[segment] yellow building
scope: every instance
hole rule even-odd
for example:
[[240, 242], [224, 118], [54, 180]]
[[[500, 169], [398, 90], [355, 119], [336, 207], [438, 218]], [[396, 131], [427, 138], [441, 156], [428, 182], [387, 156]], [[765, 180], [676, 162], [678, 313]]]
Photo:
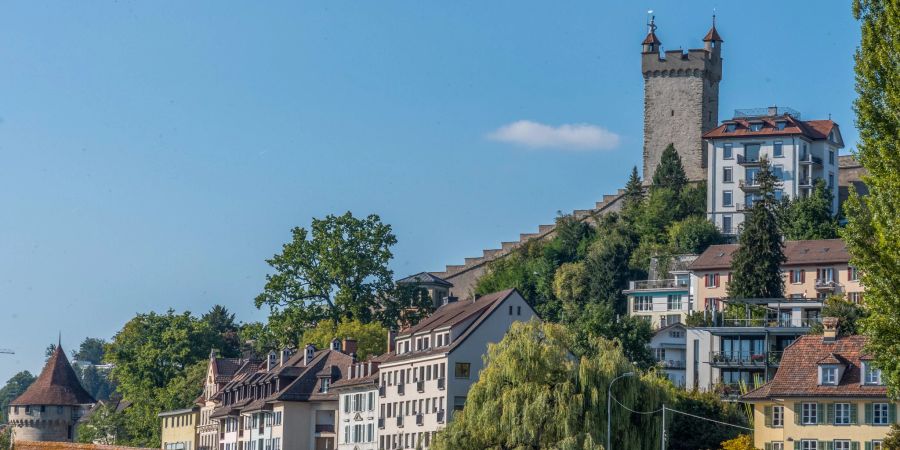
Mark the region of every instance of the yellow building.
[[199, 407], [195, 407], [187, 409], [168, 411], [159, 414], [161, 421], [161, 448], [165, 450], [197, 450]]
[[754, 411], [754, 447], [767, 450], [882, 450], [882, 441], [890, 430], [890, 425], [897, 422], [897, 403], [890, 402], [879, 370], [873, 367], [871, 360], [863, 351], [866, 340], [864, 336], [836, 337], [836, 318], [826, 318], [823, 322], [826, 330], [823, 336], [807, 335], [798, 339], [785, 350], [779, 370], [771, 381], [743, 396], [742, 400], [752, 404]]

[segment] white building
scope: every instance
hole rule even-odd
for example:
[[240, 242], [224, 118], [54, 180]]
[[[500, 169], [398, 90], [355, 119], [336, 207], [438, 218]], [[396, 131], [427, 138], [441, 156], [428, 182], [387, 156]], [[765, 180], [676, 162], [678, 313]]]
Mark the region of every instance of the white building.
[[676, 322], [656, 331], [650, 342], [650, 347], [656, 359], [658, 367], [664, 372], [672, 383], [676, 386], [681, 387], [685, 387], [686, 345], [686, 327], [681, 323]]
[[378, 394], [380, 357], [366, 361], [354, 363], [347, 370], [348, 377], [335, 383], [331, 388], [339, 395], [337, 424], [338, 450], [374, 450], [378, 448], [378, 411], [380, 398]]
[[796, 198], [810, 195], [818, 179], [824, 180], [834, 197], [832, 211], [838, 213], [838, 151], [844, 146], [838, 125], [830, 120], [801, 121], [799, 113], [789, 108], [771, 107], [755, 110], [737, 110], [733, 119], [724, 121], [721, 125], [703, 135], [708, 153], [708, 216], [726, 234], [736, 234], [739, 226], [743, 221], [743, 212], [751, 205], [759, 190], [759, 185], [754, 178], [760, 167], [760, 159], [766, 157], [783, 186], [775, 195]]
[[629, 281], [629, 288], [623, 291], [627, 298], [628, 314], [649, 321], [653, 329], [664, 328], [675, 323], [683, 323], [689, 313], [695, 309], [693, 302], [694, 296], [694, 291], [688, 266], [696, 259], [698, 255], [685, 254], [672, 256], [664, 261], [655, 257], [651, 259], [650, 269], [648, 273], [649, 279], [645, 280]]
[[400, 333], [396, 338], [388, 356], [379, 368], [379, 416], [378, 449], [399, 449], [428, 448], [435, 434], [451, 419], [453, 412], [464, 407], [469, 388], [477, 380], [489, 343], [499, 342], [513, 323], [532, 319], [537, 315], [517, 291], [511, 289], [468, 300], [459, 300], [449, 297], [432, 315]]

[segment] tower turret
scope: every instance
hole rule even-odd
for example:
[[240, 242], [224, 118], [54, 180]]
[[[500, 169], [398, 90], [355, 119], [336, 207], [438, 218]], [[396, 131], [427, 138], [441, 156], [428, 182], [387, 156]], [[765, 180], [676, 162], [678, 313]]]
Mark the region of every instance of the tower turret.
[[720, 53], [720, 48], [723, 41], [716, 29], [716, 17], [717, 16], [713, 15], [712, 20], [712, 25], [710, 29], [703, 39], [704, 44], [704, 48], [708, 51], [718, 56]]
[[648, 24], [648, 33], [643, 42], [642, 43], [642, 53], [648, 53], [659, 52], [661, 42], [655, 34], [656, 27], [655, 22], [655, 16], [651, 16], [650, 20]]

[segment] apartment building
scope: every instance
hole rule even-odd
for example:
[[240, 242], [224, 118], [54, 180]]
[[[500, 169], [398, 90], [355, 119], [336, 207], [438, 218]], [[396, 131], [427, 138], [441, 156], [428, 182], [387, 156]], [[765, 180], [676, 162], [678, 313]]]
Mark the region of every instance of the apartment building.
[[220, 450], [271, 450], [296, 449], [333, 450], [336, 446], [335, 424], [338, 398], [330, 386], [346, 377], [346, 370], [354, 361], [356, 342], [347, 338], [342, 342], [335, 338], [327, 350], [318, 351], [310, 344], [296, 354], [287, 348], [279, 353], [271, 352], [258, 370], [235, 378], [221, 389], [221, 401], [210, 416], [219, 423]]
[[658, 367], [676, 387], [685, 387], [686, 347], [686, 328], [684, 324], [676, 322], [669, 325], [656, 331], [651, 339], [649, 346], [657, 362]]
[[161, 420], [161, 450], [198, 450], [198, 433], [199, 405], [191, 408], [163, 412], [158, 415]]
[[379, 410], [378, 449], [399, 449], [428, 448], [435, 433], [446, 425], [454, 411], [463, 409], [469, 388], [477, 379], [489, 343], [499, 342], [514, 322], [531, 320], [537, 315], [516, 290], [511, 289], [468, 300], [458, 300], [449, 296], [434, 313], [414, 326], [401, 331], [392, 342], [390, 353], [379, 366]]
[[782, 107], [735, 110], [734, 117], [702, 135], [708, 152], [708, 216], [726, 234], [736, 234], [743, 219], [744, 213], [758, 196], [760, 186], [755, 178], [764, 157], [770, 163], [782, 186], [775, 196], [795, 198], [809, 196], [818, 180], [823, 180], [834, 195], [833, 212], [838, 213], [838, 183], [839, 169], [838, 152], [844, 145], [838, 125], [830, 120], [801, 120], [799, 111]]
[[218, 356], [215, 350], [211, 350], [202, 394], [197, 398], [196, 403], [199, 407], [198, 421], [196, 426], [198, 438], [197, 450], [219, 450], [219, 423], [211, 419], [211, 414], [221, 400], [220, 392], [223, 387], [233, 380], [236, 375], [240, 376], [257, 371], [262, 360], [253, 360], [249, 358], [223, 358]]
[[770, 450], [798, 449], [803, 450], [882, 450], [882, 441], [890, 430], [891, 424], [897, 423], [897, 403], [890, 401], [879, 370], [864, 349], [866, 341], [864, 336], [836, 336], [837, 319], [827, 317], [824, 322], [825, 332], [823, 336], [809, 335], [800, 337], [786, 348], [782, 364], [774, 378], [763, 386], [742, 396], [741, 400], [751, 404], [754, 411], [754, 448]]
[[[787, 261], [781, 266], [785, 283], [785, 299], [730, 299], [727, 295], [732, 255], [737, 249], [738, 245], [716, 245], [709, 248], [690, 265], [692, 282], [695, 287], [697, 314], [703, 315], [699, 325], [687, 329], [686, 344], [686, 385], [703, 389], [721, 389], [726, 396], [737, 395], [740, 382], [750, 386], [770, 380], [779, 368], [782, 353], [785, 348], [819, 322], [824, 299], [831, 295], [839, 295], [860, 303], [864, 289], [859, 282], [859, 272], [848, 264], [850, 257], [845, 244], [839, 239], [784, 242]], [[730, 316], [723, 313], [727, 305], [735, 305]]]
[[384, 355], [361, 362], [353, 363], [347, 370], [348, 377], [333, 384], [332, 388], [339, 396], [339, 405], [337, 423], [338, 450], [376, 450], [378, 446], [378, 425], [380, 420], [378, 416], [379, 404], [379, 366]]
[[659, 329], [675, 323], [682, 323], [693, 308], [693, 288], [691, 281], [689, 266], [699, 255], [676, 255], [665, 259], [652, 258], [647, 280], [629, 281], [629, 288], [623, 291], [627, 298], [629, 314], [649, 321], [652, 328]]

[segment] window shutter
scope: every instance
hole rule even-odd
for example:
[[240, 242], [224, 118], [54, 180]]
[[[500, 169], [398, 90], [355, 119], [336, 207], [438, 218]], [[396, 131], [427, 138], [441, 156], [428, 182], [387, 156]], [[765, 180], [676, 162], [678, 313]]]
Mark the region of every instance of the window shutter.
[[858, 424], [858, 405], [855, 403], [851, 403], [850, 406], [850, 423], [853, 424]]
[[720, 275], [719, 273], [715, 273], [714, 276], [714, 285], [715, 287], [719, 287], [720, 283]]
[[772, 450], [773, 446], [772, 447], [772, 443], [765, 443], [764, 448], [764, 450]]
[[805, 270], [802, 270], [801, 273], [801, 283], [805, 283]]
[[833, 442], [831, 441], [817, 441], [817, 443], [816, 448], [820, 450], [833, 450]]
[[816, 424], [823, 424], [827, 423], [825, 404], [821, 403], [816, 403], [816, 409], [817, 415], [816, 413]]
[[873, 416], [873, 404], [871, 403], [865, 403], [864, 407], [865, 409], [864, 417], [865, 419], [865, 424], [870, 425], [872, 424]]
[[790, 270], [789, 273], [789, 283], [793, 283], [794, 279], [795, 270]]
[[765, 426], [767, 427], [771, 427], [772, 425], [772, 406], [765, 406], [764, 408]]
[[827, 423], [831, 424], [834, 421], [835, 417], [834, 413], [835, 409], [835, 405], [832, 403], [828, 403], [827, 405], [825, 417], [824, 420], [826, 421], [823, 423]]
[[802, 424], [801, 420], [802, 412], [802, 404], [800, 403], [794, 403], [794, 412], [795, 424], [800, 425]]
[[795, 440], [794, 443], [794, 450], [801, 450], [800, 446], [801, 444], [799, 440]]
[[866, 441], [865, 444], [865, 450], [872, 450], [872, 442], [870, 441]]
[[859, 450], [859, 442], [853, 441], [851, 443], [851, 450]]
[[896, 423], [897, 417], [897, 412], [896, 414], [897, 406], [895, 403], [889, 403], [888, 406], [888, 417], [889, 423], [893, 424]]

